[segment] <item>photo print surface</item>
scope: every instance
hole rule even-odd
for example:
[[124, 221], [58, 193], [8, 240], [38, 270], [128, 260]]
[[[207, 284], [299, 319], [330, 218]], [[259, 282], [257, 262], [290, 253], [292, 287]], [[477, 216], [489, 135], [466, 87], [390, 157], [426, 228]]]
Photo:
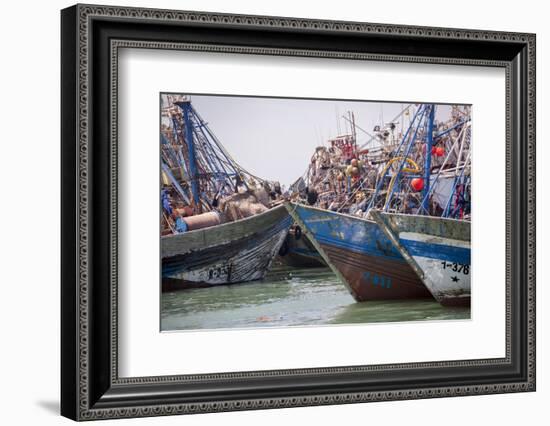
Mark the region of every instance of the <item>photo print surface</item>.
[[470, 257], [472, 126], [472, 105], [318, 99], [278, 98], [178, 93], [160, 93], [160, 168], [159, 191], [161, 271], [161, 331], [231, 329], [470, 319]]

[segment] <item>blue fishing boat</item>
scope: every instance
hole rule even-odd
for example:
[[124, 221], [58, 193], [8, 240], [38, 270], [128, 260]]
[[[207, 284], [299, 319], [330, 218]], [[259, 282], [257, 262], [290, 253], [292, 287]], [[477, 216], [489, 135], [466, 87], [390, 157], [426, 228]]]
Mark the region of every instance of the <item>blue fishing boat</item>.
[[354, 298], [358, 301], [420, 298], [432, 298], [430, 293], [415, 272], [385, 234], [374, 221], [304, 205], [287, 202], [286, 207], [292, 217], [304, 231], [322, 257], [348, 289]]
[[428, 216], [394, 214], [371, 210], [371, 215], [404, 258], [415, 271], [436, 300], [443, 305], [470, 305], [471, 256], [470, 245], [470, 221]]

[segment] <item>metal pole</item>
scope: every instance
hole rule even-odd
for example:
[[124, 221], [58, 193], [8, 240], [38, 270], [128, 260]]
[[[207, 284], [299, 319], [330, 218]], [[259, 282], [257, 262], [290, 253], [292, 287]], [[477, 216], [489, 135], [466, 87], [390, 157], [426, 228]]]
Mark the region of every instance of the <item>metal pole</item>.
[[428, 212], [429, 198], [427, 195], [429, 193], [430, 189], [431, 163], [431, 153], [433, 142], [433, 128], [435, 109], [435, 105], [431, 104], [430, 111], [428, 119], [428, 124], [426, 142], [425, 164], [424, 179], [423, 206], [422, 204], [422, 210]]
[[189, 163], [189, 168], [192, 193], [195, 206], [200, 210], [201, 209], [200, 202], [200, 196], [198, 182], [198, 176], [196, 162], [195, 150], [193, 134], [193, 125], [190, 116], [191, 106], [190, 102], [182, 102], [177, 104], [183, 110], [185, 125], [185, 138], [188, 149]]
[[[397, 149], [394, 150], [395, 155], [397, 156], [401, 150], [402, 147], [409, 136], [409, 134], [414, 126], [414, 123], [421, 113], [424, 114], [424, 110], [422, 107], [418, 107], [411, 122]], [[375, 191], [368, 204], [366, 211], [367, 212], [374, 206], [375, 200], [378, 194], [381, 189], [390, 168], [386, 168], [383, 176], [378, 180]], [[422, 116], [420, 116], [420, 121], [422, 120]], [[365, 146], [364, 144], [361, 148]]]
[[[418, 132], [423, 124], [423, 120], [425, 120], [426, 113], [429, 107], [425, 106], [422, 108], [422, 112], [419, 121], [415, 130], [407, 145], [404, 147], [404, 151], [402, 155], [402, 159], [400, 163], [393, 182], [399, 182], [400, 175], [403, 168], [406, 163], [408, 157], [412, 147], [417, 139]], [[395, 191], [395, 184], [390, 188], [388, 188], [389, 194], [386, 199], [386, 202], [383, 209], [384, 211], [388, 211], [393, 195]], [[426, 125], [424, 122], [424, 128]]]

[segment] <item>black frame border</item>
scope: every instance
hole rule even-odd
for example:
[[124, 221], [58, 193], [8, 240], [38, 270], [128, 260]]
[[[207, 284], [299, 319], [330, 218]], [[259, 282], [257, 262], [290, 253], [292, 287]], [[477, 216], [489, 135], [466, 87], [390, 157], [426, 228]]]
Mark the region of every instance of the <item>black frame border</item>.
[[[345, 22], [87, 5], [76, 5], [61, 12], [61, 101], [62, 220], [61, 345], [61, 414], [76, 420], [254, 409], [526, 391], [535, 391], [535, 35], [530, 34]], [[503, 359], [291, 370], [120, 379], [117, 374], [116, 277], [117, 236], [116, 207], [117, 194], [116, 133], [117, 49], [125, 47], [198, 50], [275, 55], [295, 55], [346, 59], [493, 66], [506, 68], [507, 140], [507, 323], [507, 356]]]

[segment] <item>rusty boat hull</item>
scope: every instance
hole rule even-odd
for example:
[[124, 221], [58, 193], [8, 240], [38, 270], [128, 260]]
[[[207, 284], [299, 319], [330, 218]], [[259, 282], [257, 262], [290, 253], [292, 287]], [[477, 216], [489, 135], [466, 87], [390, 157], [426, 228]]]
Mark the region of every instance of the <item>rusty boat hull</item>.
[[284, 241], [292, 222], [292, 220], [284, 206], [280, 205], [262, 213], [236, 221], [194, 231], [162, 237], [161, 242], [162, 268], [162, 291], [168, 291], [181, 289], [233, 284], [263, 279], [272, 262]]
[[469, 306], [471, 297], [471, 261], [470, 238], [470, 222], [468, 221], [426, 216], [394, 214], [372, 211], [372, 216], [424, 283], [436, 300], [445, 306]]
[[430, 293], [414, 271], [374, 221], [294, 203], [289, 203], [285, 205], [293, 218], [306, 231], [308, 236], [318, 251], [333, 271], [346, 286], [356, 301], [432, 298]]

